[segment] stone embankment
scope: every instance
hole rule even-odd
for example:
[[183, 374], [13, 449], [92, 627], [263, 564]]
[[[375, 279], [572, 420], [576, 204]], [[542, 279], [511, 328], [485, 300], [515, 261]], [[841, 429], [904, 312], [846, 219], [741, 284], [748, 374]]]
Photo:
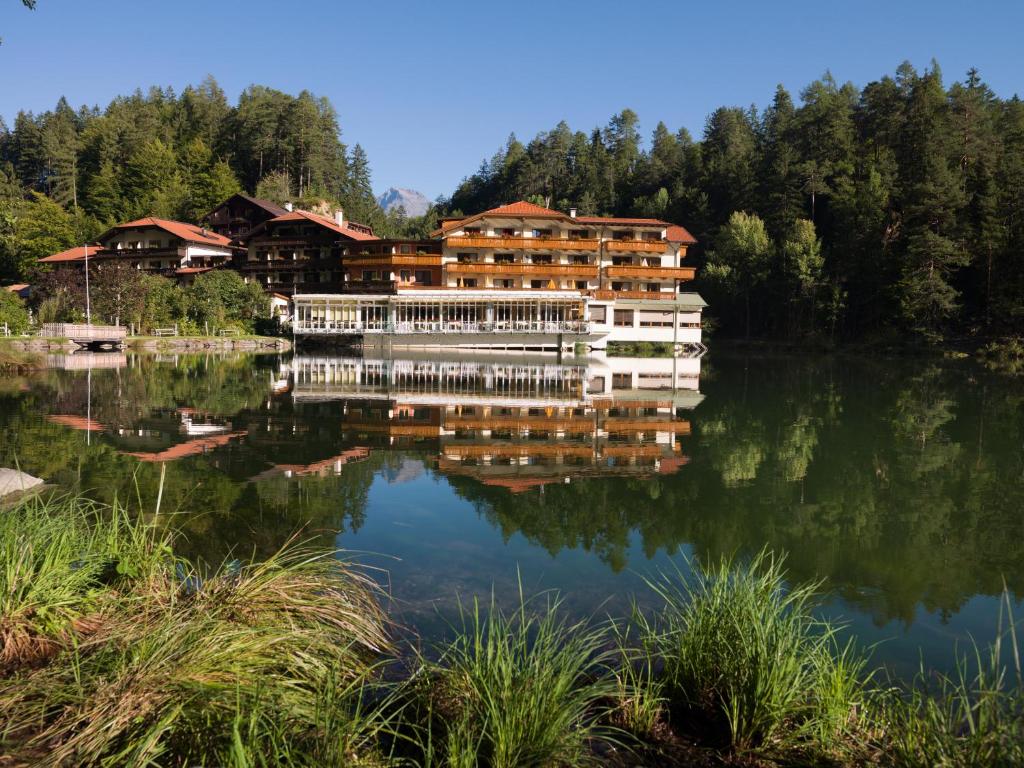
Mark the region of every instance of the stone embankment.
[[[292, 343], [287, 339], [275, 337], [129, 337], [126, 341], [126, 349], [134, 351], [173, 352], [178, 353], [220, 351], [268, 352], [283, 352], [291, 349]], [[15, 338], [2, 340], [7, 349], [22, 352], [72, 352], [78, 347], [67, 339], [54, 338], [31, 337], [21, 339]]]

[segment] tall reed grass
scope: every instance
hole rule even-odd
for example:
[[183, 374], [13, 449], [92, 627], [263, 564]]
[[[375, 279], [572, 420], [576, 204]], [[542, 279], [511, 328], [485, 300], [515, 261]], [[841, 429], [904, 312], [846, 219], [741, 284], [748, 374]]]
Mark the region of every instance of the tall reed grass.
[[792, 765], [981, 766], [1024, 765], [1024, 669], [1009, 594], [1005, 594], [997, 641], [984, 649], [974, 644], [949, 676], [922, 672], [914, 682], [878, 688], [861, 652], [841, 639], [841, 628], [817, 617], [817, 585], [787, 584], [782, 560], [769, 554], [665, 573], [649, 582], [660, 604], [625, 621], [571, 621], [557, 596], [518, 597], [518, 607], [506, 613], [495, 600], [463, 606], [449, 636], [428, 654], [401, 652], [389, 639], [389, 627], [373, 580], [333, 552], [311, 551], [295, 540], [267, 560], [201, 570], [174, 555], [171, 539], [116, 506], [104, 507], [73, 497], [32, 496], [0, 512], [0, 765], [87, 766], [421, 766], [428, 768], [615, 765]]

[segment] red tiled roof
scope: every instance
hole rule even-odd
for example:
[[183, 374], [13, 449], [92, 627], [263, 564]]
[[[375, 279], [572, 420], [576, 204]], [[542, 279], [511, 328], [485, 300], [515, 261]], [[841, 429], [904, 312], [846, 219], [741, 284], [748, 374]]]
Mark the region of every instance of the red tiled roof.
[[86, 250], [89, 256], [94, 256], [97, 251], [101, 249], [101, 245], [93, 244], [82, 246], [77, 246], [55, 254], [38, 259], [38, 263], [51, 263], [84, 260]]
[[683, 227], [678, 225], [670, 225], [667, 229], [666, 239], [671, 242], [679, 243], [692, 244], [697, 242], [695, 238]]
[[611, 224], [641, 226], [669, 226], [668, 223], [658, 219], [648, 218], [624, 217], [610, 217], [587, 216], [583, 217], [577, 217], [576, 221], [589, 224]]
[[347, 222], [340, 228], [335, 220], [310, 212], [302, 210], [296, 210], [270, 220], [269, 223], [303, 220], [310, 221], [351, 239], [361, 241], [376, 241], [380, 238], [349, 226]]
[[230, 238], [215, 233], [193, 224], [150, 217], [136, 220], [116, 225], [101, 237], [101, 242], [114, 232], [119, 230], [155, 227], [167, 232], [179, 238], [189, 242], [225, 247], [229, 246], [231, 242]]
[[581, 224], [635, 226], [658, 226], [667, 229], [667, 240], [671, 242], [688, 243], [696, 243], [695, 239], [682, 227], [655, 218], [633, 218], [582, 216], [572, 217], [565, 213], [524, 201], [519, 201], [514, 203], [497, 207], [469, 217], [442, 219], [440, 228], [431, 234], [435, 236], [442, 235], [452, 230], [488, 216], [499, 217], [506, 216], [561, 219], [568, 222], [577, 222]]

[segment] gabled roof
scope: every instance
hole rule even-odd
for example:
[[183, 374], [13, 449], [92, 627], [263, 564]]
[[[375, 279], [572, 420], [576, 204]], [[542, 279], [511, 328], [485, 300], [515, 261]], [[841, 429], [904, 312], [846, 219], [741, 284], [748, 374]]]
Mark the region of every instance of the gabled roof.
[[666, 239], [671, 242], [690, 244], [694, 244], [698, 241], [684, 227], [677, 225], [671, 225], [667, 228]]
[[571, 220], [567, 214], [525, 201], [519, 201], [496, 207], [468, 217], [442, 220], [441, 228], [432, 233], [432, 236], [437, 236], [456, 228], [473, 222], [486, 217], [546, 218], [564, 220]]
[[350, 227], [348, 221], [340, 228], [335, 220], [307, 211], [297, 209], [291, 212], [287, 212], [268, 221], [264, 224], [272, 224], [284, 222], [306, 220], [324, 227], [352, 240], [365, 241], [375, 241], [381, 239], [357, 228], [370, 229], [362, 225], [356, 224]]
[[84, 260], [86, 250], [91, 258], [94, 254], [103, 247], [96, 244], [90, 244], [85, 246], [77, 246], [55, 254], [38, 259], [37, 263], [53, 263]]
[[218, 210], [236, 199], [241, 199], [265, 211], [273, 217], [275, 217], [288, 213], [287, 209], [280, 205], [271, 201], [254, 197], [241, 193], [236, 193], [218, 205], [211, 211], [207, 215], [207, 219], [214, 211]]
[[572, 217], [565, 213], [524, 201], [519, 201], [514, 203], [493, 208], [471, 216], [460, 218], [442, 218], [440, 228], [431, 233], [432, 237], [442, 236], [450, 231], [486, 217], [548, 218], [587, 225], [656, 226], [666, 229], [666, 239], [671, 242], [691, 244], [697, 242], [685, 228], [655, 218], [634, 218], [583, 216]]
[[215, 233], [211, 231], [193, 224], [150, 217], [146, 217], [114, 226], [99, 238], [101, 242], [119, 231], [129, 229], [158, 228], [185, 241], [212, 246], [227, 247], [231, 244], [230, 238]]

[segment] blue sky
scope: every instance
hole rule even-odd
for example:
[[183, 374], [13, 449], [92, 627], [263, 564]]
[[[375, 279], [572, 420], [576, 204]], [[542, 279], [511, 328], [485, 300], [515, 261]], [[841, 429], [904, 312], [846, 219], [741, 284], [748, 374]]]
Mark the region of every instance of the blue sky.
[[829, 68], [837, 79], [863, 85], [908, 60], [921, 69], [937, 58], [948, 83], [974, 65], [1001, 97], [1023, 92], [1024, 56], [1019, 48], [1024, 12], [1022, 0], [955, 2], [949, 0], [763, 1], [659, 0], [568, 2], [415, 2], [408, 0], [350, 3], [339, 0], [39, 0], [36, 11], [26, 11], [18, 0], [0, 0], [0, 113], [10, 125], [17, 111], [50, 109], [62, 94], [73, 104], [106, 104], [113, 96], [158, 83], [180, 89], [213, 73], [233, 102], [241, 88], [255, 82], [295, 93], [304, 88], [330, 98], [339, 112], [345, 142], [362, 144], [370, 156], [377, 191], [393, 186], [415, 187], [431, 197], [448, 193], [513, 131], [524, 140], [564, 119], [575, 129], [589, 130], [625, 106], [638, 112], [646, 136], [661, 119], [672, 129], [684, 126], [699, 137], [707, 114], [719, 105], [765, 105], [780, 82], [794, 93]]

